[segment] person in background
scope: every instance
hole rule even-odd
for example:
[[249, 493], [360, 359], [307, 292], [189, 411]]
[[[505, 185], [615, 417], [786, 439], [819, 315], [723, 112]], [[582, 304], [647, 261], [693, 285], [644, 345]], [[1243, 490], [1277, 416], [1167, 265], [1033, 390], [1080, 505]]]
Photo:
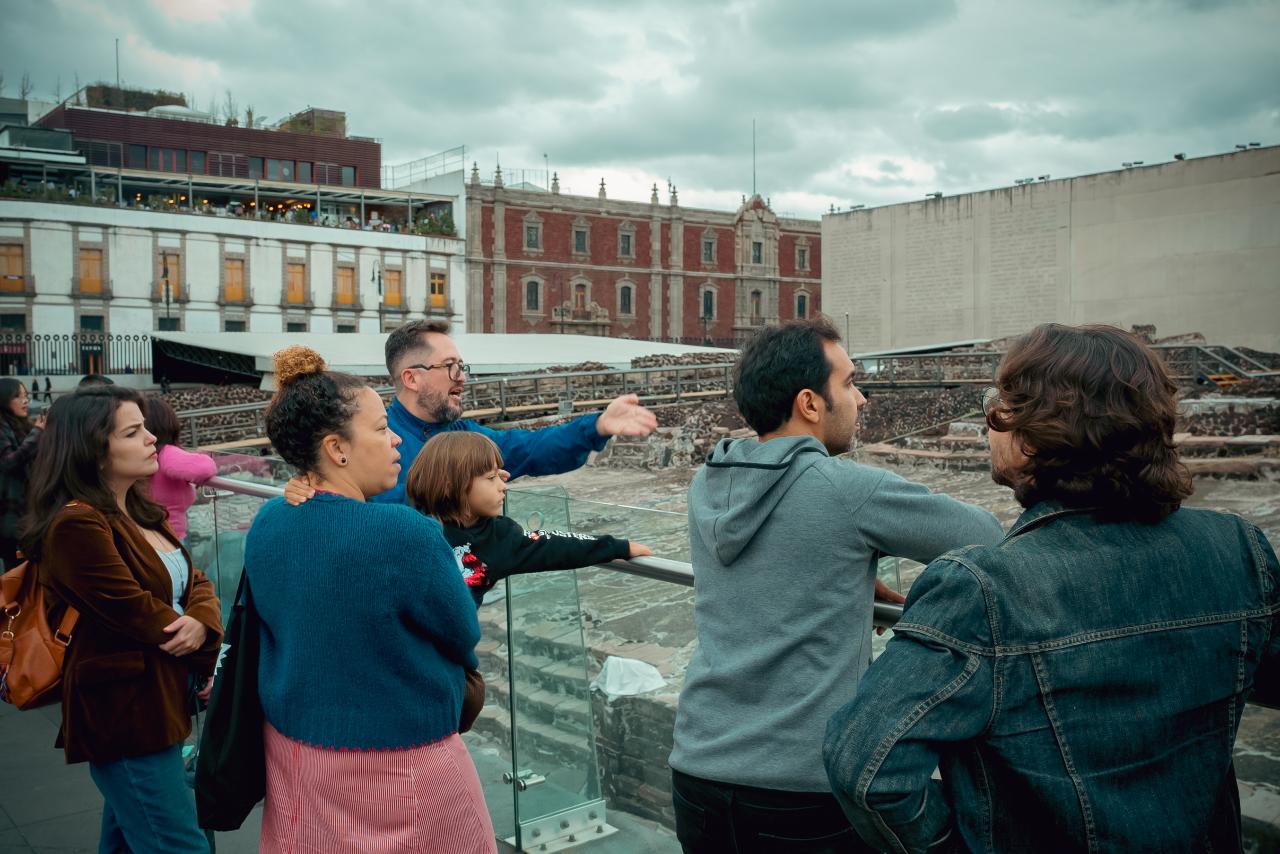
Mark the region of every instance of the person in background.
[[19, 522], [26, 509], [26, 490], [29, 470], [46, 420], [44, 415], [37, 416], [33, 425], [29, 418], [30, 397], [20, 380], [6, 377], [0, 379], [0, 557], [6, 570], [16, 565], [19, 548]]
[[1181, 506], [1194, 489], [1174, 442], [1177, 388], [1157, 354], [1134, 335], [1113, 327], [1046, 324], [1011, 342], [984, 401], [994, 481], [1009, 487], [1025, 510], [1002, 541], [954, 550], [931, 563], [914, 583], [892, 640], [864, 677], [854, 698], [830, 720], [823, 754], [835, 794], [863, 839], [879, 851], [1077, 851], [1239, 852], [1243, 841], [1233, 748], [1245, 701], [1280, 704], [1280, 563], [1262, 531], [1238, 516]]
[[95, 373], [91, 373], [83, 376], [77, 385], [77, 391], [81, 389], [97, 386], [108, 385], [113, 385], [115, 382], [105, 375]]
[[192, 685], [211, 676], [222, 636], [219, 605], [209, 580], [191, 565], [189, 556], [167, 524], [165, 510], [147, 497], [144, 484], [158, 466], [154, 437], [145, 429], [141, 395], [125, 387], [104, 385], [60, 398], [50, 409], [46, 439], [41, 441], [32, 469], [22, 548], [39, 567], [53, 625], [69, 605], [80, 613], [63, 665], [61, 728], [55, 745], [64, 749], [67, 763], [89, 762], [89, 773], [104, 799], [99, 848], [103, 852], [208, 852], [208, 841], [197, 825], [194, 800], [187, 784], [180, 748], [191, 730]]
[[321, 356], [307, 347], [292, 346], [275, 354], [276, 393], [265, 415], [268, 436], [280, 457], [307, 475], [317, 493], [298, 507], [274, 498], [258, 511], [245, 543], [246, 582], [262, 624], [259, 691], [265, 719], [266, 791], [260, 851], [387, 851], [496, 852], [496, 840], [474, 765], [458, 733], [464, 697], [464, 669], [478, 666], [474, 648], [480, 636], [475, 609], [438, 522], [407, 507], [369, 502], [368, 498], [395, 485], [399, 472], [399, 438], [390, 428], [379, 394], [357, 377], [327, 370]]
[[159, 457], [159, 467], [150, 484], [151, 497], [166, 508], [170, 525], [185, 545], [188, 525], [187, 512], [196, 499], [195, 488], [217, 474], [216, 462], [206, 454], [189, 452], [176, 445], [181, 426], [175, 411], [162, 397], [152, 395], [146, 402], [146, 427], [155, 436]]
[[[47, 375], [44, 380], [44, 400], [46, 404], [52, 404], [52, 385], [51, 380]], [[34, 394], [34, 382], [32, 393]]]

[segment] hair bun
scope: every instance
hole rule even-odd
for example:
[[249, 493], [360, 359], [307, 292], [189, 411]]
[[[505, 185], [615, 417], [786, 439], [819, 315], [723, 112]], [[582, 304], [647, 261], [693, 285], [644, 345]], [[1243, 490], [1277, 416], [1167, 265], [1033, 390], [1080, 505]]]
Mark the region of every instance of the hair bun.
[[277, 388], [283, 388], [295, 382], [304, 376], [325, 371], [327, 366], [322, 356], [310, 347], [294, 345], [274, 353], [274, 365]]

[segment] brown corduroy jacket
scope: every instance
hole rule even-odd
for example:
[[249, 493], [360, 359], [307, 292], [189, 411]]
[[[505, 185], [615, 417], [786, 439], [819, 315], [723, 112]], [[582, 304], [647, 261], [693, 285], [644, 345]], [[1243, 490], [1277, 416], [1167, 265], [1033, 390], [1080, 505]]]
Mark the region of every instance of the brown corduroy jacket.
[[[179, 618], [171, 606], [173, 586], [171, 575], [138, 526], [121, 513], [106, 514], [79, 502], [63, 508], [46, 535], [39, 569], [49, 594], [50, 620], [57, 622], [67, 603], [81, 612], [64, 660], [62, 724], [56, 745], [64, 748], [67, 762], [104, 762], [156, 752], [184, 740], [190, 731], [190, 677], [207, 678], [213, 670], [222, 635], [219, 603], [211, 582], [194, 566], [180, 603], [185, 613], [209, 628], [201, 649], [180, 658], [158, 649], [173, 636], [162, 629]], [[180, 549], [182, 545], [165, 523], [162, 533]]]

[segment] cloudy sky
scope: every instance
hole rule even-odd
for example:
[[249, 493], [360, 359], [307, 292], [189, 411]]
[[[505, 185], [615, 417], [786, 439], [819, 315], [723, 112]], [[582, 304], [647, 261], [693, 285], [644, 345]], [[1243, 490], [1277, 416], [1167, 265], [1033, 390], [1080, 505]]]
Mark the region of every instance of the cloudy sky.
[[1123, 160], [1152, 162], [1229, 151], [1238, 143], [1280, 144], [1280, 0], [653, 0], [618, 2], [499, 0], [343, 2], [316, 0], [9, 0], [0, 14], [0, 61], [5, 95], [14, 96], [26, 71], [37, 97], [68, 96], [80, 82], [115, 79], [114, 40], [120, 38], [120, 72], [125, 84], [187, 92], [201, 110], [231, 98], [272, 121], [310, 104], [347, 111], [350, 132], [383, 139], [385, 163], [398, 163], [462, 144], [487, 176], [499, 157], [509, 180], [512, 170], [558, 171], [565, 191], [594, 194], [602, 176], [611, 196], [644, 200], [652, 183], [675, 182], [683, 205], [733, 208], [752, 187], [752, 120], [757, 121], [757, 186], [777, 211], [816, 217], [831, 206], [874, 205], [1007, 185], [1020, 176], [1062, 177], [1117, 168]]

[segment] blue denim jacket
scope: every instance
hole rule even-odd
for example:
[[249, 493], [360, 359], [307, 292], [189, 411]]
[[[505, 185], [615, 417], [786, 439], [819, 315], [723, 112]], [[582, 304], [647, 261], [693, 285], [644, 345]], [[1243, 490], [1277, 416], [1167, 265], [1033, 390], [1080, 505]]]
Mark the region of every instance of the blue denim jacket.
[[1273, 704], [1280, 700], [1280, 565], [1259, 529], [1235, 516], [1184, 508], [1155, 525], [1099, 521], [1091, 512], [1043, 502], [1025, 512], [1000, 544], [959, 549], [934, 561], [914, 584], [894, 637], [861, 681], [856, 698], [831, 718], [823, 754], [833, 790], [864, 840], [887, 851], [1240, 850], [1240, 817], [1231, 750], [1246, 697]]

